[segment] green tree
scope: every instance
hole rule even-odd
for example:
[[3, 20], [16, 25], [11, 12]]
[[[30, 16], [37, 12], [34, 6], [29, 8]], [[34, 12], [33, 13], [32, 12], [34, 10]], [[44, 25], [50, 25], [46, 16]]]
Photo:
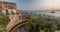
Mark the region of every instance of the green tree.
[[45, 32], [56, 32], [54, 30], [56, 29], [54, 29], [56, 26], [56, 21], [55, 20], [57, 19], [51, 18], [46, 18], [47, 21], [44, 22], [46, 22], [45, 25], [45, 29], [46, 27]]
[[6, 32], [6, 26], [10, 20], [8, 16], [4, 15], [0, 15], [0, 32]]
[[10, 20], [8, 16], [4, 15], [0, 15], [0, 25], [5, 25], [3, 26], [7, 25]]
[[41, 32], [41, 30], [45, 30], [45, 32], [56, 32], [54, 31], [57, 26], [57, 19], [53, 18], [45, 17], [41, 17], [39, 18], [34, 18], [26, 20], [29, 22], [25, 24], [27, 25], [25, 26], [29, 27], [27, 28], [29, 31], [30, 32]]

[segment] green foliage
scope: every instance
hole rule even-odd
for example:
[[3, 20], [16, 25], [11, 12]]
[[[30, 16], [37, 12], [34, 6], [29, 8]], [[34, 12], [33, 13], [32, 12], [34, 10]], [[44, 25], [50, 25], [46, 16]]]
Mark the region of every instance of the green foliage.
[[0, 32], [7, 32], [6, 28], [2, 25], [0, 25]]
[[9, 20], [8, 16], [4, 15], [0, 15], [0, 25], [6, 25], [7, 23], [8, 21], [9, 23], [10, 18]]
[[[55, 29], [56, 29], [58, 24], [60, 24], [60, 20], [56, 18], [49, 18], [49, 17], [32, 18], [32, 19], [29, 19], [27, 20], [29, 22], [25, 24], [31, 29], [29, 29], [31, 32], [37, 32], [37, 31], [42, 30], [42, 29], [45, 30], [47, 32], [49, 31], [49, 32], [55, 32]], [[47, 30], [49, 30], [47, 31]], [[37, 27], [38, 26], [38, 27]], [[60, 27], [60, 26], [59, 26]], [[41, 32], [41, 31], [40, 31]]]
[[8, 16], [4, 15], [0, 15], [0, 32], [8, 32], [6, 30], [6, 26], [10, 20]]

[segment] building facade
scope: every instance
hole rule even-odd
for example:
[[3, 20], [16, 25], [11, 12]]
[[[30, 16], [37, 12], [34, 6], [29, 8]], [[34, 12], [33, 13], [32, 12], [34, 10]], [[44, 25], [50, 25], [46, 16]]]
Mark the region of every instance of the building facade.
[[7, 26], [7, 30], [11, 29], [13, 26], [21, 21], [22, 21], [22, 16], [21, 11], [17, 10], [16, 3], [6, 2], [0, 1], [0, 16], [1, 14], [9, 16], [10, 20], [8, 25]]
[[1, 13], [0, 14], [6, 14], [4, 15], [11, 14], [12, 12], [16, 13], [15, 9], [16, 10], [17, 10], [16, 7], [16, 3], [4, 2], [0, 1], [0, 11]]

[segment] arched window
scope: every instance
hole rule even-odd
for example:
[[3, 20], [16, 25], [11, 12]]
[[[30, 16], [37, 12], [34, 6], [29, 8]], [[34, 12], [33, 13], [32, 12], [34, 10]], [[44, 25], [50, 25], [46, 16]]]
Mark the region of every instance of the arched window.
[[12, 10], [11, 12], [13, 16], [15, 14]]
[[0, 10], [0, 14], [2, 14], [2, 10]]
[[19, 20], [21, 20], [21, 16], [19, 16]]
[[6, 11], [6, 15], [9, 15], [9, 13], [7, 9]]

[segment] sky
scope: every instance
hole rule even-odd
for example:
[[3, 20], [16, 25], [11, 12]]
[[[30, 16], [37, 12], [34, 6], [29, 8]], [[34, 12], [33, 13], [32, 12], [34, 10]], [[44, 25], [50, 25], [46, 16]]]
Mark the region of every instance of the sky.
[[20, 10], [51, 10], [53, 8], [55, 10], [59, 10], [60, 8], [60, 0], [0, 0], [1, 1], [13, 2], [17, 4], [17, 9]]

